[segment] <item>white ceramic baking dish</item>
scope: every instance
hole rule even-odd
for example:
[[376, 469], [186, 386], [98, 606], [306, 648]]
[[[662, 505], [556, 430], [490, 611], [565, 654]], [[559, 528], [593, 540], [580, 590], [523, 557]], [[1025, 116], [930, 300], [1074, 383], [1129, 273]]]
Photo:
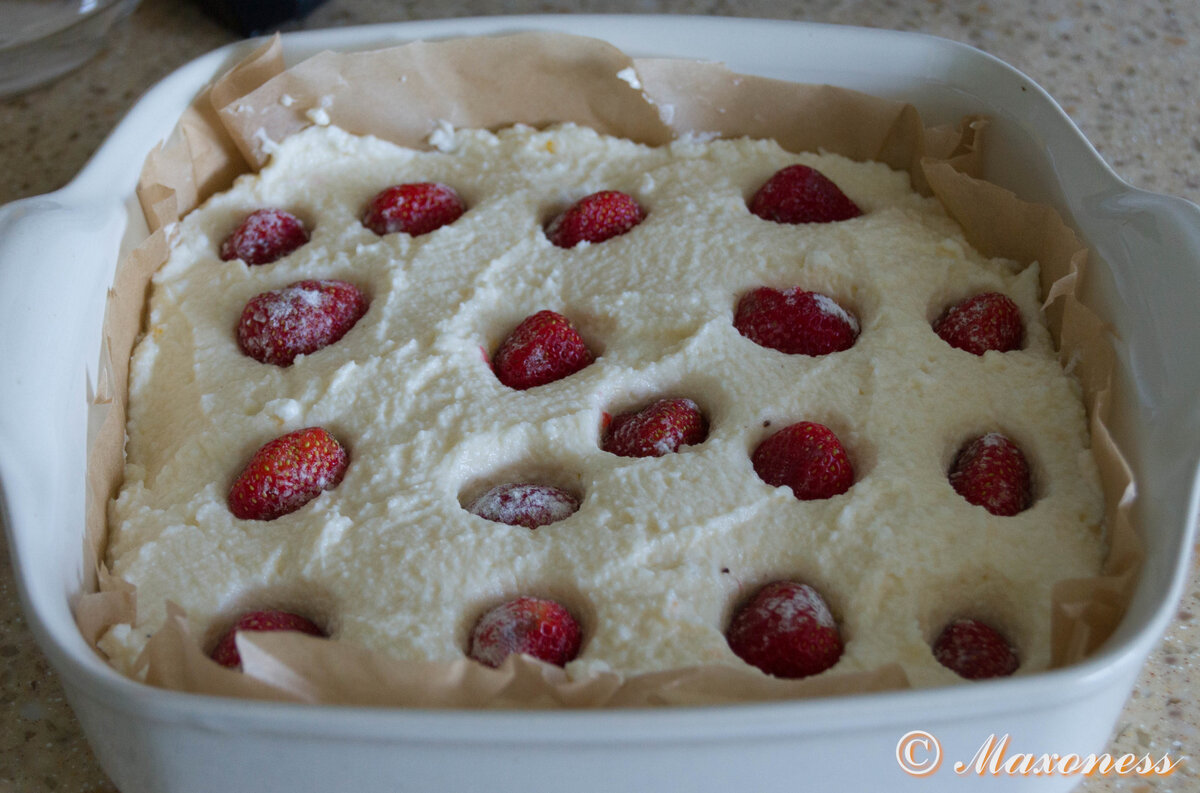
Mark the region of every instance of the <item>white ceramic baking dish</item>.
[[[798, 81], [836, 84], [915, 103], [929, 122], [952, 122], [967, 113], [984, 112], [994, 119], [986, 176], [1027, 199], [1054, 205], [1090, 244], [1094, 268], [1085, 295], [1112, 324], [1119, 361], [1118, 406], [1122, 420], [1113, 427], [1142, 487], [1137, 509], [1147, 551], [1145, 568], [1126, 618], [1105, 646], [1085, 662], [1054, 672], [953, 688], [726, 707], [596, 712], [464, 712], [297, 706], [186, 695], [142, 686], [117, 674], [92, 652], [76, 630], [70, 607], [81, 586], [85, 456], [104, 298], [119, 254], [146, 234], [132, 195], [143, 158], [207, 81], [248, 52], [252, 43], [222, 48], [178, 70], [147, 93], [75, 180], [57, 193], [12, 203], [0, 210], [0, 325], [7, 363], [0, 387], [0, 474], [3, 514], [28, 622], [54, 666], [102, 765], [124, 793], [191, 791], [504, 791], [657, 791], [878, 790], [1069, 789], [1078, 777], [1025, 778], [953, 773], [954, 761], [969, 761], [989, 735], [1011, 735], [1013, 751], [1059, 754], [1101, 752], [1136, 675], [1167, 623], [1182, 591], [1198, 508], [1197, 461], [1200, 451], [1200, 360], [1193, 343], [1200, 335], [1200, 210], [1185, 201], [1135, 190], [1116, 177], [1053, 101], [1024, 75], [969, 47], [921, 35], [787, 22], [685, 17], [551, 16], [436, 21], [292, 34], [284, 40], [291, 61], [324, 49], [365, 49], [417, 39], [547, 28], [606, 39], [631, 54], [723, 60], [735, 70]], [[915, 729], [940, 738], [944, 764], [928, 777], [909, 776], [897, 765], [897, 741]]]

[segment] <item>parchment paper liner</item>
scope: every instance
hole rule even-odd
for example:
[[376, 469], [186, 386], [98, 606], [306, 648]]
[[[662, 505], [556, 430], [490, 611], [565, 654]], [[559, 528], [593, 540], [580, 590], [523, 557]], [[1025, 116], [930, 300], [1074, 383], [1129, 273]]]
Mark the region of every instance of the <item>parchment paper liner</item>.
[[[86, 566], [95, 575], [75, 609], [80, 629], [92, 646], [112, 624], [136, 622], [134, 587], [108, 574], [103, 562], [107, 503], [123, 482], [123, 448], [129, 357], [140, 328], [150, 276], [167, 258], [165, 227], [246, 172], [266, 162], [265, 145], [312, 124], [309, 112], [320, 108], [336, 126], [421, 149], [438, 122], [485, 128], [570, 121], [655, 146], [687, 133], [774, 138], [792, 151], [824, 149], [860, 160], [877, 160], [910, 172], [915, 189], [938, 197], [982, 254], [1040, 263], [1045, 309], [1064, 364], [1071, 366], [1083, 385], [1096, 455], [1106, 495], [1108, 553], [1102, 577], [1060, 582], [1053, 594], [1052, 658], [1057, 667], [1085, 657], [1112, 633], [1129, 603], [1142, 551], [1129, 517], [1135, 492], [1130, 471], [1107, 430], [1114, 359], [1102, 321], [1076, 298], [1087, 250], [1056, 213], [978, 179], [984, 119], [966, 118], [958, 128], [925, 129], [914, 107], [837, 88], [802, 85], [735, 74], [718, 64], [666, 59], [632, 59], [604, 42], [561, 34], [527, 33], [422, 43], [365, 53], [322, 53], [285, 71], [278, 37], [224, 75], [185, 112], [172, 136], [148, 156], [138, 190], [152, 235], [121, 264], [109, 297], [101, 378], [95, 402], [109, 408], [89, 450]], [[362, 648], [295, 634], [240, 634], [244, 673], [223, 669], [206, 658], [179, 608], [173, 605], [139, 662], [148, 683], [177, 690], [287, 701], [421, 707], [576, 707], [696, 704], [847, 694], [907, 687], [907, 677], [897, 664], [862, 674], [831, 674], [790, 682], [723, 665], [623, 677], [611, 673], [571, 682], [562, 670], [516, 656], [494, 671], [466, 659], [446, 663], [405, 662]]]

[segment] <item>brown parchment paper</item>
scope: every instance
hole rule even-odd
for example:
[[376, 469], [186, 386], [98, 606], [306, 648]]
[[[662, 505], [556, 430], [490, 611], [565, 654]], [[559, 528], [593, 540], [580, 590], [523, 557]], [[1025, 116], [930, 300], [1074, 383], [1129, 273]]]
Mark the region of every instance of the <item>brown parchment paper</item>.
[[[1102, 576], [1061, 582], [1054, 592], [1052, 651], [1054, 665], [1070, 664], [1097, 648], [1114, 630], [1129, 602], [1142, 551], [1129, 517], [1135, 490], [1130, 472], [1107, 430], [1114, 359], [1101, 320], [1075, 297], [1087, 250], [1051, 208], [1027, 203], [979, 178], [987, 120], [967, 117], [957, 128], [926, 128], [912, 106], [834, 87], [802, 85], [732, 73], [720, 64], [668, 59], [633, 59], [602, 41], [561, 34], [523, 33], [413, 44], [366, 53], [322, 53], [286, 70], [278, 37], [218, 79], [184, 114], [171, 137], [148, 156], [137, 192], [153, 234], [121, 264], [110, 294], [105, 331], [105, 375], [95, 403], [106, 411], [89, 452], [87, 551], [96, 586], [75, 604], [78, 626], [92, 646], [111, 625], [136, 622], [136, 593], [131, 585], [109, 574], [103, 563], [107, 504], [123, 482], [125, 406], [130, 353], [142, 324], [149, 279], [166, 258], [168, 226], [210, 196], [266, 162], [268, 145], [312, 124], [315, 112], [347, 130], [422, 149], [437, 125], [494, 128], [519, 123], [537, 126], [569, 121], [654, 146], [686, 134], [770, 137], [792, 151], [824, 149], [860, 160], [877, 160], [910, 173], [915, 189], [938, 197], [978, 249], [990, 256], [1040, 263], [1047, 315], [1064, 363], [1078, 375], [1085, 392], [1093, 444], [1106, 494], [1108, 555]], [[908, 687], [907, 677], [897, 664], [862, 674], [830, 674], [790, 682], [727, 666], [699, 667], [626, 677], [607, 673], [570, 681], [563, 670], [514, 655], [494, 671], [466, 659], [439, 663], [403, 661], [355, 646], [294, 634], [239, 634], [243, 673], [221, 668], [206, 657], [182, 610], [172, 604], [166, 621], [149, 642], [138, 666], [148, 684], [191, 692], [297, 702], [407, 707], [616, 707], [719, 703], [849, 694]]]

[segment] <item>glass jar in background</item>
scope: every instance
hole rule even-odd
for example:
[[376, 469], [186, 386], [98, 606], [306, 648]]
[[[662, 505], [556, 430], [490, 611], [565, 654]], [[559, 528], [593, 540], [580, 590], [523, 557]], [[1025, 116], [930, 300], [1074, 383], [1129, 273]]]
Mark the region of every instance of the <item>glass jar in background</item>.
[[85, 63], [98, 51], [110, 29], [135, 8], [139, 0], [0, 0], [0, 97], [16, 94], [53, 79]]

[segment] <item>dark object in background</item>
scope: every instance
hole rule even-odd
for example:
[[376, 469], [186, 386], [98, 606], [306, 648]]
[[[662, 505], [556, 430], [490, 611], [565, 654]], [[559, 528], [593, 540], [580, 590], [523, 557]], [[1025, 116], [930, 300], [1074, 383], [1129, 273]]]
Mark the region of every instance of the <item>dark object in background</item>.
[[324, 2], [324, 0], [199, 0], [201, 7], [224, 26], [243, 36], [251, 36], [273, 31], [280, 25], [286, 22], [302, 18]]

